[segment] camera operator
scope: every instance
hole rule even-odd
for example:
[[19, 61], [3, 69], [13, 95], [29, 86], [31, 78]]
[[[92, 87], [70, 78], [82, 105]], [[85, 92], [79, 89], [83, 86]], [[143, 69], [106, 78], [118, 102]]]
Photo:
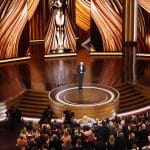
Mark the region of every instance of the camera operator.
[[73, 121], [72, 120], [74, 116], [74, 112], [70, 111], [72, 110], [67, 109], [63, 111], [63, 112], [65, 116], [64, 124], [68, 124], [71, 125], [73, 124]]

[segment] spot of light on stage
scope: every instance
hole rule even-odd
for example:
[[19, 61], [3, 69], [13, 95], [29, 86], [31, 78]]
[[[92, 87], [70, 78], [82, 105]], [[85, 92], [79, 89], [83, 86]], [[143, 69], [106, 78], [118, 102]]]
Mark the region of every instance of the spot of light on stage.
[[62, 71], [63, 70], [64, 64], [64, 63], [61, 59], [59, 62], [59, 67]]
[[57, 85], [59, 86], [64, 84], [66, 74], [67, 70], [64, 65], [64, 62], [61, 60], [59, 60], [58, 65], [58, 69], [56, 74], [57, 78]]

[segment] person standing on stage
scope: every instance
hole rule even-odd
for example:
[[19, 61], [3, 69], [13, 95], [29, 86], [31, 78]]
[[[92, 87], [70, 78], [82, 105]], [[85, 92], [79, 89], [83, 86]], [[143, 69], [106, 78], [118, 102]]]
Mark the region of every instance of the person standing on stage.
[[77, 74], [78, 78], [79, 90], [83, 89], [82, 88], [84, 76], [84, 73], [86, 69], [84, 63], [85, 62], [80, 62], [80, 63], [77, 67]]

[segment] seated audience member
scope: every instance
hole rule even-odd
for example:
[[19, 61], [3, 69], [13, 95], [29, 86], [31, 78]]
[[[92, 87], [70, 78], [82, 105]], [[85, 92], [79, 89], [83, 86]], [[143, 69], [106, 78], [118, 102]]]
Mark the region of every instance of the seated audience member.
[[62, 150], [62, 144], [60, 140], [56, 134], [53, 134], [51, 137], [49, 144], [49, 149], [52, 150], [50, 149], [58, 150]]
[[[62, 149], [64, 150], [68, 150], [69, 149], [70, 150], [73, 148], [72, 143], [72, 138], [68, 131], [64, 131], [63, 135], [61, 137], [61, 141], [63, 142], [62, 145]], [[67, 148], [68, 148], [68, 149], [67, 149]]]
[[93, 133], [91, 129], [92, 128], [88, 126], [84, 126], [83, 129], [82, 131], [81, 129], [81, 133], [83, 133], [83, 135], [87, 137], [93, 135]]
[[97, 139], [96, 143], [95, 144], [95, 150], [106, 150], [107, 146], [106, 148], [106, 142], [104, 142], [102, 137], [100, 135]]
[[83, 134], [83, 145], [84, 149], [91, 150], [93, 150], [95, 146], [96, 139], [93, 132], [92, 131], [91, 127], [87, 126], [84, 126], [83, 128], [83, 132], [81, 129], [81, 133]]
[[139, 147], [141, 148], [147, 145], [148, 145], [148, 134], [149, 134], [147, 129], [146, 128], [146, 124], [144, 123], [142, 123], [141, 128], [139, 132]]
[[111, 121], [109, 121], [108, 126], [110, 135], [115, 135], [116, 134], [115, 130], [115, 126], [113, 122]]
[[72, 140], [71, 136], [68, 131], [64, 131], [63, 136], [62, 134], [61, 139], [63, 143], [68, 142], [66, 141], [72, 142]]
[[138, 143], [138, 139], [135, 135], [135, 132], [134, 134], [133, 132], [129, 134], [129, 138], [127, 142], [127, 147], [128, 149], [132, 149], [133, 145], [135, 146], [136, 145], [137, 147]]
[[102, 136], [102, 137], [105, 142], [108, 141], [110, 133], [110, 131], [107, 125], [106, 124], [106, 123], [103, 119], [102, 121], [97, 127], [95, 130], [95, 136], [97, 137]]
[[34, 148], [38, 148], [38, 146], [33, 136], [30, 140], [28, 138], [28, 149], [31, 150]]
[[77, 139], [77, 140], [73, 149], [74, 150], [84, 150], [83, 147], [81, 139]]
[[71, 143], [69, 142], [71, 141], [67, 141], [64, 143], [62, 143], [62, 150], [73, 150], [73, 147]]
[[84, 116], [83, 117], [83, 118], [79, 120], [79, 122], [82, 128], [84, 126], [88, 126], [92, 127], [95, 122], [96, 124], [96, 121], [92, 118], [91, 118], [86, 115]]
[[21, 128], [20, 135], [23, 136], [24, 139], [27, 139], [28, 132], [27, 132], [26, 128], [23, 128], [22, 130]]
[[42, 124], [42, 127], [41, 134], [47, 134], [49, 137], [51, 134], [51, 128], [49, 124]]
[[118, 137], [116, 139], [116, 143], [115, 147], [117, 147], [114, 149], [119, 150], [126, 150], [127, 148], [127, 142], [124, 136], [123, 132], [119, 132]]
[[24, 138], [24, 136], [20, 134], [17, 140], [16, 148], [19, 150], [19, 149], [24, 150], [26, 150], [27, 144], [27, 139]]
[[[80, 140], [82, 139], [82, 132], [81, 134], [80, 129], [76, 128], [73, 132], [72, 137], [72, 144], [74, 148], [76, 145], [76, 143], [78, 146], [79, 142], [78, 145], [77, 143], [77, 140], [81, 139]], [[82, 142], [83, 141], [81, 141], [81, 142]]]
[[25, 127], [27, 132], [31, 132], [33, 129], [33, 122], [32, 121], [28, 121], [25, 123]]
[[39, 138], [38, 145], [38, 146], [41, 150], [43, 146], [44, 149], [44, 147], [48, 148], [49, 138], [48, 134], [41, 134]]

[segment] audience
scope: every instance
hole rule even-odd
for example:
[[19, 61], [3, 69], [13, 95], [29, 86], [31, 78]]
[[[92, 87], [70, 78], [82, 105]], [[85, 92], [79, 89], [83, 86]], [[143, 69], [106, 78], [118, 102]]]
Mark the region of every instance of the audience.
[[132, 115], [120, 117], [115, 116], [114, 118], [103, 120], [98, 120], [94, 122], [92, 126], [88, 126], [88, 122], [83, 125], [83, 122], [81, 126], [80, 121], [72, 121], [72, 123], [66, 124], [66, 120], [63, 122], [57, 122], [57, 120], [49, 122], [37, 123], [25, 122], [25, 127], [21, 130], [17, 140], [16, 147], [17, 149], [34, 150], [146, 150], [150, 149], [150, 113], [145, 113], [147, 114], [142, 114]]

